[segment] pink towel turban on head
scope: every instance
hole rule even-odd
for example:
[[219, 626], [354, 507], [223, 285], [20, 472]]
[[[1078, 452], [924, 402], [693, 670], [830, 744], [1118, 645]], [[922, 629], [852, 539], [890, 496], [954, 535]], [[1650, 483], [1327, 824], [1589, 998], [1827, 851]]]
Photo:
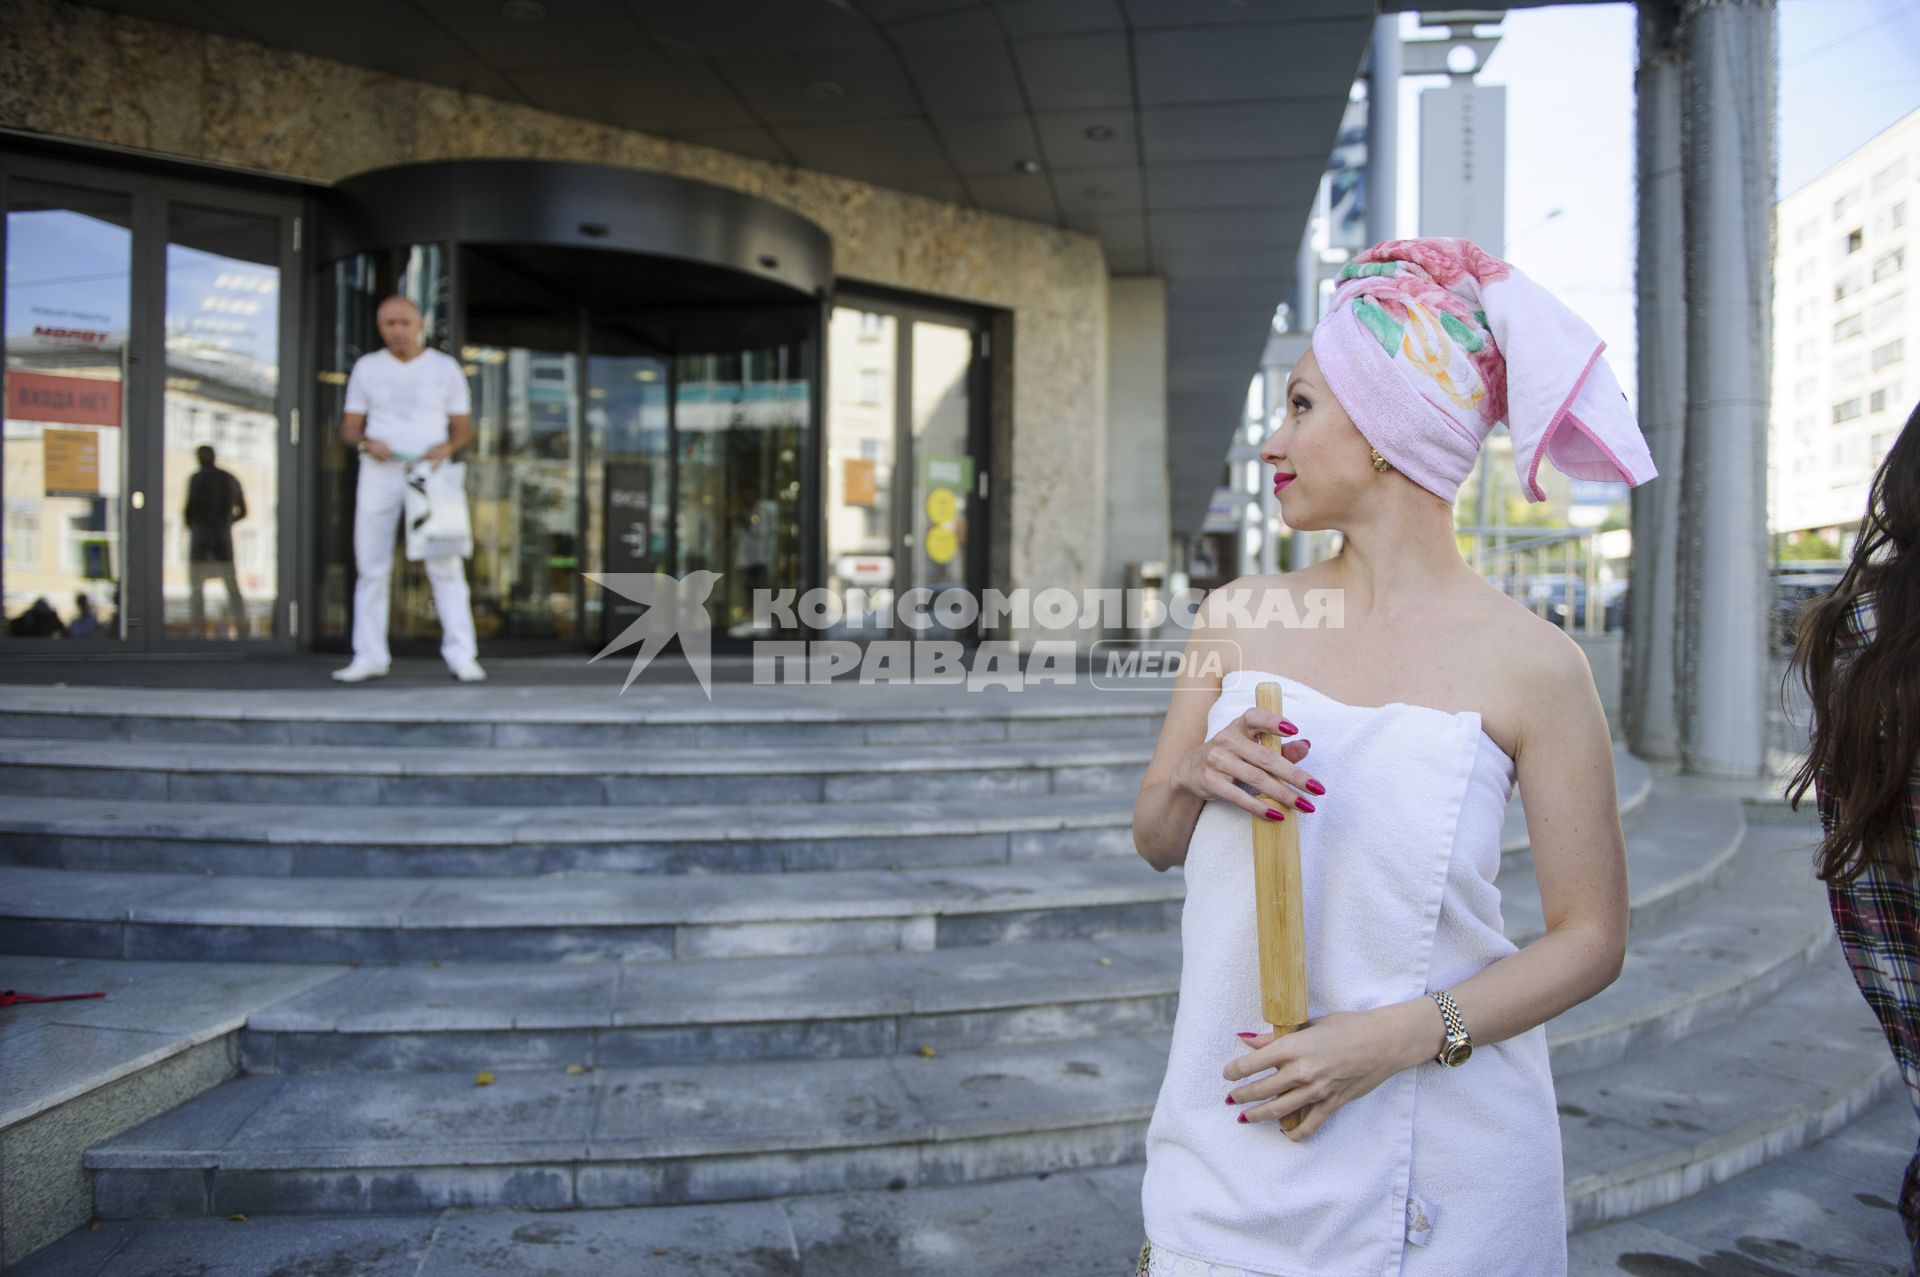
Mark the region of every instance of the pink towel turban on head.
[[1482, 441], [1499, 421], [1508, 422], [1522, 492], [1530, 502], [1546, 500], [1536, 476], [1543, 455], [1568, 476], [1638, 485], [1657, 476], [1646, 441], [1602, 353], [1605, 345], [1585, 322], [1523, 273], [1462, 238], [1384, 241], [1360, 253], [1341, 271], [1330, 308], [1312, 334], [1312, 348], [1331, 390], [1371, 446], [1413, 481], [1451, 503], [1474, 467]]

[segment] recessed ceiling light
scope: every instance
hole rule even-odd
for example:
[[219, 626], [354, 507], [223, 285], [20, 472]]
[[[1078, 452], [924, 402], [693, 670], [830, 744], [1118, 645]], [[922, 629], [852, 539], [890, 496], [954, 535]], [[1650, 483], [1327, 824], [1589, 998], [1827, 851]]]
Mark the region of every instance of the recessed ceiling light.
[[820, 101], [837, 100], [844, 96], [844, 88], [839, 83], [827, 80], [819, 80], [808, 85], [804, 91], [804, 95], [811, 100]]
[[501, 6], [501, 15], [509, 21], [525, 24], [540, 22], [548, 16], [546, 5], [539, 0], [504, 0]]
[[1018, 172], [1029, 175], [1039, 173], [1040, 165], [1034, 160], [1030, 158], [1022, 158], [1016, 162], [1014, 166]]
[[1084, 135], [1088, 140], [1101, 141], [1111, 140], [1114, 135], [1112, 128], [1104, 125], [1095, 125], [1084, 129]]

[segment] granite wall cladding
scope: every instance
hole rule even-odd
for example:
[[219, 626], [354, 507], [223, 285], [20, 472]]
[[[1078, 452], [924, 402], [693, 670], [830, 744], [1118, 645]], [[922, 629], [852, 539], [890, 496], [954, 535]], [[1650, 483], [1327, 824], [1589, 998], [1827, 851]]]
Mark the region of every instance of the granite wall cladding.
[[610, 164], [677, 175], [738, 189], [802, 213], [831, 234], [838, 276], [1007, 309], [1012, 314], [1012, 455], [994, 459], [993, 495], [1011, 502], [1011, 538], [999, 587], [1100, 586], [1105, 542], [1106, 269], [1096, 238], [829, 175], [567, 117], [446, 87], [56, 0], [0, 0], [0, 127], [323, 181], [395, 163], [447, 158], [532, 157]]

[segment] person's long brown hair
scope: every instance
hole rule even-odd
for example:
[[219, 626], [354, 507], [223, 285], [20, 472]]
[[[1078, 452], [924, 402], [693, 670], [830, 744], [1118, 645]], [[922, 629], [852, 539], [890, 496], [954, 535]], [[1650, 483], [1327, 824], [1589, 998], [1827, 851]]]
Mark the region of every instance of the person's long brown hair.
[[[1810, 604], [1799, 618], [1789, 674], [1798, 668], [1811, 702], [1813, 721], [1809, 753], [1788, 783], [1789, 806], [1795, 808], [1816, 777], [1840, 802], [1840, 816], [1817, 847], [1818, 877], [1829, 882], [1852, 882], [1871, 861], [1910, 878], [1916, 877], [1914, 811], [1908, 781], [1920, 752], [1920, 409], [1918, 405], [1874, 475], [1860, 532], [1843, 579], [1831, 592]], [[1843, 640], [1850, 607], [1866, 591], [1874, 591], [1875, 639], [1836, 668], [1835, 656]]]

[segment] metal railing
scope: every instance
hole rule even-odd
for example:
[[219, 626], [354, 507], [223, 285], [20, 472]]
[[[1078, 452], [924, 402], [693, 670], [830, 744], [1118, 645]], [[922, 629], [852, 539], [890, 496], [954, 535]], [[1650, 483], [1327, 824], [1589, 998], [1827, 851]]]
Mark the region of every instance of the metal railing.
[[1468, 558], [1477, 572], [1524, 606], [1575, 634], [1595, 635], [1622, 628], [1626, 580], [1624, 574], [1616, 574], [1598, 550], [1599, 530], [1467, 526], [1456, 529], [1456, 535], [1473, 538]]

